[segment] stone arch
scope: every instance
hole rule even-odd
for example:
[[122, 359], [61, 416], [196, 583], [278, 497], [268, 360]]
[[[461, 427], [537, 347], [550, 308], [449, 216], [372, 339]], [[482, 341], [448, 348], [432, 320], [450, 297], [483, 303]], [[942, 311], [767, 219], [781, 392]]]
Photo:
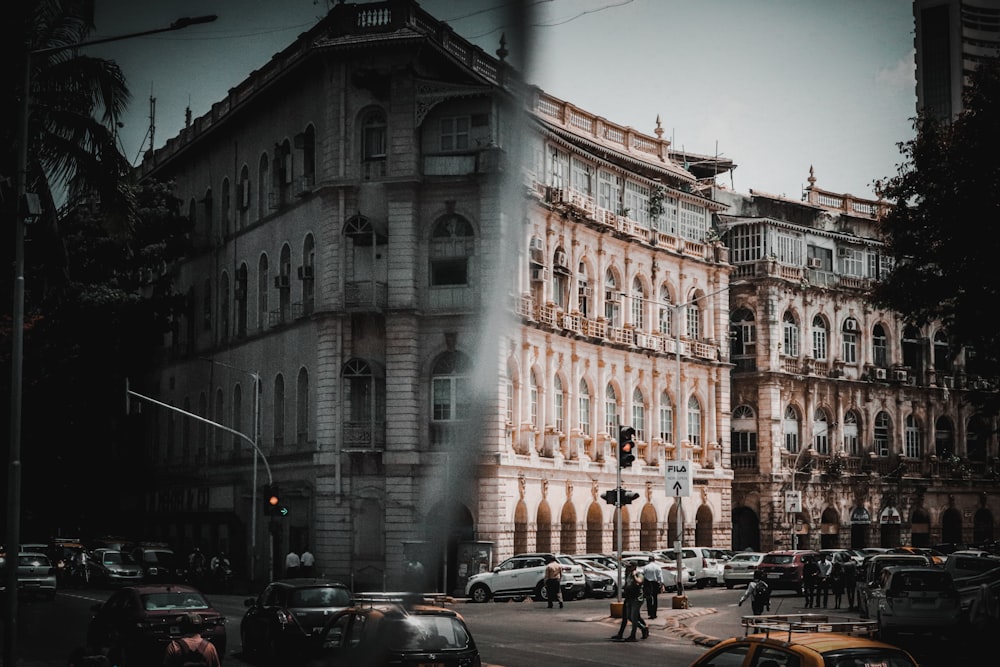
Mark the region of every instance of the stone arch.
[[528, 550], [527, 529], [528, 525], [528, 513], [527, 506], [522, 499], [515, 507], [514, 520], [513, 549], [514, 554], [526, 553]]
[[596, 502], [592, 502], [587, 512], [586, 535], [586, 551], [589, 553], [600, 553], [604, 552], [603, 539], [603, 512], [600, 504]]
[[677, 527], [677, 518], [678, 506], [680, 509], [680, 515], [682, 523], [686, 525], [686, 516], [681, 505], [679, 506], [679, 499], [675, 499], [673, 505], [669, 508], [667, 516], [667, 539], [669, 548], [673, 548], [678, 538]]
[[713, 535], [714, 519], [711, 507], [706, 504], [702, 504], [697, 510], [695, 518], [695, 545], [700, 546], [709, 547], [713, 546]]
[[737, 551], [744, 550], [749, 547], [752, 551], [760, 551], [760, 518], [752, 508], [743, 506], [734, 508], [732, 514], [732, 548]]
[[981, 507], [975, 513], [973, 519], [973, 534], [972, 543], [977, 545], [992, 541], [994, 537], [994, 522], [992, 513], [987, 507]]
[[926, 510], [922, 508], [915, 508], [911, 514], [910, 522], [911, 524], [911, 539], [910, 544], [915, 547], [930, 547], [930, 517]]
[[430, 561], [427, 571], [433, 574], [433, 583], [438, 587], [434, 590], [450, 591], [457, 595], [459, 580], [459, 543], [471, 541], [475, 538], [475, 525], [471, 511], [464, 504], [441, 501], [433, 506], [426, 516], [427, 543], [435, 546], [436, 552], [427, 556]]
[[536, 543], [535, 550], [541, 552], [552, 552], [552, 521], [551, 510], [547, 500], [542, 500], [538, 507], [536, 514]]
[[944, 543], [953, 543], [958, 544], [963, 543], [962, 534], [962, 519], [961, 514], [955, 507], [950, 507], [943, 512], [941, 519], [942, 536], [941, 541]]
[[658, 522], [657, 513], [652, 503], [647, 503], [642, 509], [640, 515], [640, 521], [639, 550], [653, 550], [658, 548], [657, 541], [657, 536]]
[[827, 507], [823, 512], [821, 516], [820, 535], [820, 548], [827, 549], [836, 548], [840, 548], [840, 518], [839, 513], [834, 507]]
[[564, 553], [576, 553], [578, 549], [577, 540], [576, 512], [575, 508], [571, 502], [567, 501], [563, 506], [560, 517], [560, 546], [559, 550]]

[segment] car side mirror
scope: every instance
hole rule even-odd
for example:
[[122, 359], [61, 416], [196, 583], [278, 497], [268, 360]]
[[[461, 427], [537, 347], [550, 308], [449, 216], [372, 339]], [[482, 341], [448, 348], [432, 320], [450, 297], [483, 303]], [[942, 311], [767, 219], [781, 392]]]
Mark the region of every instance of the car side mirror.
[[256, 599], [254, 598], [247, 598], [244, 603], [244, 606], [249, 607], [254, 607], [256, 603]]

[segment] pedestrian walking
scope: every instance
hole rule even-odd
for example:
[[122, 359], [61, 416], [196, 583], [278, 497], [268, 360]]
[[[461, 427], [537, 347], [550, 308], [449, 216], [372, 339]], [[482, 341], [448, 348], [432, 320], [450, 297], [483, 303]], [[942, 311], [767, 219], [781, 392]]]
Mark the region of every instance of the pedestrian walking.
[[314, 577], [315, 556], [310, 551], [307, 544], [300, 556], [300, 571], [302, 577]]
[[853, 557], [849, 556], [842, 563], [843, 567], [842, 582], [846, 595], [849, 610], [855, 610], [856, 606], [856, 592], [858, 571], [858, 567], [857, 563]]
[[751, 603], [751, 608], [754, 616], [761, 615], [765, 609], [770, 612], [770, 587], [765, 581], [766, 573], [762, 571], [754, 571], [754, 577], [748, 584], [746, 589], [738, 602], [738, 606], [742, 606], [743, 602], [749, 599]]
[[829, 578], [830, 586], [830, 591], [833, 596], [835, 609], [840, 609], [844, 590], [843, 575], [844, 571], [843, 560], [845, 556], [839, 552], [833, 555], [831, 573]]
[[[629, 564], [626, 572], [623, 589], [623, 601], [622, 618], [618, 633], [610, 638], [615, 641], [636, 641], [636, 632], [641, 630], [643, 639], [647, 638], [649, 634], [648, 626], [642, 620], [640, 611], [643, 601], [643, 585], [644, 579], [641, 571], [636, 568], [635, 564]], [[624, 638], [624, 631], [631, 621], [632, 627], [630, 637]]]
[[819, 571], [817, 563], [812, 555], [804, 555], [802, 558], [803, 565], [802, 586], [805, 598], [805, 608], [812, 608], [814, 605], [814, 599], [817, 594], [817, 588], [819, 575]]
[[830, 579], [833, 567], [832, 563], [828, 558], [827, 554], [821, 553], [817, 564], [818, 572], [817, 586], [814, 601], [815, 606], [819, 607], [821, 601], [823, 608], [827, 608], [830, 589]]
[[299, 576], [299, 570], [301, 565], [301, 561], [299, 555], [294, 550], [290, 550], [285, 559], [285, 572], [287, 578], [294, 578]]
[[657, 617], [658, 605], [658, 595], [665, 591], [665, 584], [661, 567], [654, 556], [650, 555], [646, 564], [642, 569], [642, 573], [644, 580], [644, 586], [643, 593], [645, 600], [647, 615], [648, 619], [654, 619]]
[[561, 589], [562, 565], [551, 555], [545, 556], [546, 565], [544, 575], [544, 583], [548, 605], [548, 608], [553, 608], [553, 603], [558, 600], [559, 608], [563, 608], [563, 602], [561, 594]]

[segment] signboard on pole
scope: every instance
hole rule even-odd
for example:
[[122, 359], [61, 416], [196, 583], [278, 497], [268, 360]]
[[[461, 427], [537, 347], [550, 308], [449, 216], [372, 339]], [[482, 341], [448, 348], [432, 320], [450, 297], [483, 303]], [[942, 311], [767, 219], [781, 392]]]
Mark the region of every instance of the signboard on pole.
[[784, 501], [786, 512], [793, 513], [801, 512], [801, 491], [785, 491]]
[[689, 497], [691, 493], [692, 483], [692, 463], [684, 461], [677, 462], [666, 462], [664, 471], [666, 495], [669, 497]]

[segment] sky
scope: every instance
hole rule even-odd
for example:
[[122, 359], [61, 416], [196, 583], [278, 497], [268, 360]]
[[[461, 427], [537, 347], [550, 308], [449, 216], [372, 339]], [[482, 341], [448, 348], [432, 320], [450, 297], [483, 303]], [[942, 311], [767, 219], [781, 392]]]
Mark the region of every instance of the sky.
[[[819, 188], [873, 199], [874, 181], [895, 175], [902, 158], [897, 145], [912, 138], [915, 103], [912, 0], [531, 0], [532, 49], [506, 20], [510, 0], [424, 0], [420, 6], [492, 55], [505, 33], [511, 61], [524, 71], [527, 80], [548, 93], [616, 123], [653, 135], [657, 117], [675, 148], [732, 159], [738, 166], [722, 183], [740, 192], [761, 191], [798, 199], [813, 167]], [[154, 144], [158, 148], [183, 128], [186, 108], [197, 118], [327, 12], [329, 0], [97, 0], [93, 38], [123, 35], [163, 27], [184, 16], [218, 15], [216, 22], [166, 33], [88, 47], [88, 54], [115, 60], [124, 71], [134, 98], [119, 134], [125, 155], [134, 163], [149, 144], [150, 97], [156, 98]]]

